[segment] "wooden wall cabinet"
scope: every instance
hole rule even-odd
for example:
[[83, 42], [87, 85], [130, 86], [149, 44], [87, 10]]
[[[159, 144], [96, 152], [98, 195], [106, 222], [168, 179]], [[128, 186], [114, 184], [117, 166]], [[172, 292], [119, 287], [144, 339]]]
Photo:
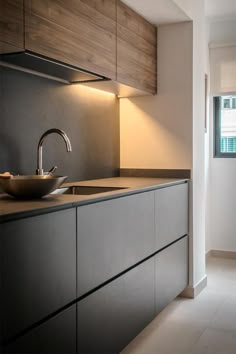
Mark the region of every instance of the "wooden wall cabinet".
[[151, 24], [119, 0], [117, 0], [117, 81], [147, 92], [154, 95], [157, 91], [157, 28]]
[[42, 1], [34, 0], [25, 0], [25, 49], [42, 55], [46, 57], [84, 69], [104, 76], [111, 79], [116, 79], [116, 0], [96, 0], [91, 1], [81, 0], [69, 0], [65, 1], [55, 0], [46, 0]]
[[24, 51], [24, 21], [23, 4], [23, 0], [0, 0], [0, 54], [15, 52]]
[[[0, 0], [0, 54], [15, 52], [28, 51], [58, 62], [70, 65], [112, 80], [114, 85], [109, 85], [106, 81], [103, 85], [96, 84], [96, 88], [104, 89], [116, 93], [121, 97], [144, 94], [155, 94], [157, 90], [157, 28], [151, 24], [119, 0], [69, 0], [65, 1], [57, 0]], [[15, 60], [15, 64], [34, 70], [35, 64]], [[132, 91], [130, 88], [137, 89]]]

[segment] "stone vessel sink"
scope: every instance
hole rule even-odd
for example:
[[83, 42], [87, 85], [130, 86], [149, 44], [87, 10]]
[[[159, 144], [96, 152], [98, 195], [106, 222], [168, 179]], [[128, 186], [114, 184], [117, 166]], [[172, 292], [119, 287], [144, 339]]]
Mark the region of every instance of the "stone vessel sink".
[[7, 176], [0, 176], [0, 186], [4, 192], [16, 198], [21, 199], [33, 199], [40, 198], [51, 193], [55, 190], [60, 187], [63, 182], [67, 179], [67, 176], [62, 176], [40, 175], [20, 175], [14, 176], [11, 175]]

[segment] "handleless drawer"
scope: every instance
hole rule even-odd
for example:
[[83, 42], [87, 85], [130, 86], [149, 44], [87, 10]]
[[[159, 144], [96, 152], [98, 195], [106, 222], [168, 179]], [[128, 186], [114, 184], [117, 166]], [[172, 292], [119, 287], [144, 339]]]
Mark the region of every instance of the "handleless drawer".
[[157, 250], [162, 248], [173, 242], [184, 235], [188, 234], [188, 183], [184, 183], [182, 184], [176, 185], [157, 190], [155, 192], [155, 212], [156, 236]]

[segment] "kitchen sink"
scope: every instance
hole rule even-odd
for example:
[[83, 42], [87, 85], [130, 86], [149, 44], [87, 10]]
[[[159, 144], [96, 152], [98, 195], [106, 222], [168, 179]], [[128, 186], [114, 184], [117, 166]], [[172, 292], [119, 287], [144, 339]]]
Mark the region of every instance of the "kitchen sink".
[[54, 191], [52, 194], [61, 194], [80, 195], [89, 195], [107, 192], [116, 191], [124, 189], [126, 189], [129, 187], [107, 187], [87, 186], [68, 186], [70, 187], [66, 187], [60, 188]]
[[0, 186], [4, 192], [16, 198], [23, 199], [35, 199], [40, 198], [51, 193], [56, 190], [61, 189], [57, 187], [60, 187], [64, 183], [68, 176], [62, 176], [40, 175], [19, 175], [15, 176], [11, 175], [1, 175], [0, 180]]

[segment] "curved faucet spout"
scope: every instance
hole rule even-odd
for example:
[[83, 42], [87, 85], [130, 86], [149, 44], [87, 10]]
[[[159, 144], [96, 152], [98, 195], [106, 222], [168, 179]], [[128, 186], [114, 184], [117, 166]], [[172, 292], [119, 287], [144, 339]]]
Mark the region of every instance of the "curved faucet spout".
[[41, 137], [38, 144], [37, 153], [37, 167], [36, 174], [39, 175], [43, 175], [44, 173], [42, 166], [43, 165], [42, 158], [43, 143], [46, 137], [51, 134], [54, 133], [56, 133], [60, 135], [63, 139], [66, 145], [66, 148], [69, 153], [70, 151], [71, 153], [72, 149], [71, 143], [66, 133], [62, 130], [55, 128], [54, 128], [46, 131]]

